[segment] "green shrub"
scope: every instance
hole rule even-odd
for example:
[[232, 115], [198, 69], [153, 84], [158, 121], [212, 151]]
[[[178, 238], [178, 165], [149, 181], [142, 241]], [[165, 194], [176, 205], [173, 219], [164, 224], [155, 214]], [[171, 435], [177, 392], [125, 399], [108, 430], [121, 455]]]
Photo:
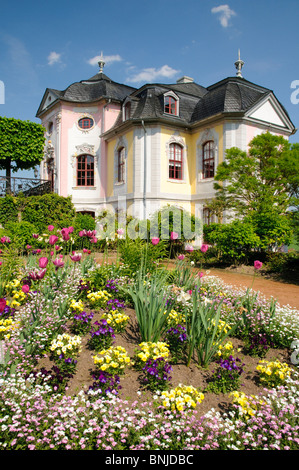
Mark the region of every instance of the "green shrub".
[[32, 245], [33, 241], [32, 234], [37, 230], [35, 226], [29, 222], [25, 221], [19, 222], [8, 222], [6, 225], [6, 234], [10, 238], [13, 245], [19, 252], [24, 252], [26, 245]]
[[243, 220], [248, 221], [254, 228], [255, 233], [259, 236], [260, 240], [260, 246], [263, 251], [273, 250], [273, 248], [277, 248], [283, 245], [288, 245], [292, 238], [292, 232], [293, 232], [290, 219], [284, 215], [277, 214], [275, 211], [271, 212], [267, 212], [259, 213], [255, 213]]
[[15, 197], [8, 195], [0, 199], [0, 223], [4, 228], [8, 222], [14, 222], [18, 220], [18, 211], [19, 213], [18, 204], [18, 199]]
[[[183, 251], [185, 242], [192, 240], [194, 235], [194, 232], [197, 231], [196, 235], [200, 237], [202, 230], [202, 225], [201, 221], [187, 211], [175, 206], [168, 205], [153, 214], [148, 222], [148, 229], [151, 228], [152, 232], [155, 228], [157, 231], [157, 236], [164, 241], [167, 253], [170, 253], [171, 257], [176, 257], [177, 254]], [[176, 232], [180, 236], [175, 240], [171, 241], [171, 232]]]
[[284, 275], [288, 273], [291, 278], [292, 274], [297, 273], [297, 279], [299, 279], [298, 275], [299, 269], [299, 252], [291, 251], [288, 253], [274, 252], [269, 254], [267, 257], [266, 264], [267, 270], [270, 272], [276, 273]]
[[129, 275], [135, 276], [136, 273], [140, 268], [142, 264], [146, 272], [152, 272], [157, 268], [156, 262], [161, 259], [165, 256], [165, 243], [161, 242], [154, 246], [151, 242], [147, 242], [139, 238], [132, 240], [126, 236], [126, 239], [121, 241], [119, 245], [120, 257], [124, 264], [127, 266]]
[[73, 225], [76, 215], [75, 210], [70, 197], [63, 197], [53, 193], [49, 194], [45, 194], [40, 196], [32, 196], [27, 198], [23, 201], [22, 220], [34, 224], [38, 233], [43, 232], [49, 224], [53, 225], [59, 229]]
[[93, 231], [96, 227], [96, 223], [94, 218], [89, 214], [84, 214], [79, 212], [75, 214], [74, 224], [73, 222], [74, 230], [73, 234], [74, 242], [74, 246], [73, 244], [74, 249], [81, 250], [84, 248], [90, 249], [95, 247], [93, 243], [92, 245], [87, 237], [80, 237], [79, 234], [80, 231], [87, 230]]
[[259, 249], [260, 245], [260, 237], [255, 233], [254, 226], [249, 222], [236, 220], [228, 224], [213, 224], [204, 227], [204, 238], [206, 243], [211, 244], [215, 246], [222, 261], [226, 263], [231, 263], [238, 264], [242, 262], [246, 262], [251, 251], [254, 250]]

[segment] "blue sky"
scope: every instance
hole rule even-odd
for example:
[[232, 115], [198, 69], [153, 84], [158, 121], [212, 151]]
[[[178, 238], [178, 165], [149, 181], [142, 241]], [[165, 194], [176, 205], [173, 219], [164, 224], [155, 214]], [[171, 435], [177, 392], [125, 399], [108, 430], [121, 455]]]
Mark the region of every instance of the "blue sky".
[[[4, 85], [4, 100], [0, 98], [0, 115], [39, 122], [35, 115], [46, 88], [64, 89], [71, 83], [92, 77], [98, 70], [97, 59], [102, 50], [106, 61], [104, 71], [112, 80], [137, 87], [149, 82], [173, 83], [183, 75], [187, 75], [203, 86], [208, 86], [236, 73], [235, 64], [239, 48], [244, 62], [243, 76], [248, 80], [271, 89], [287, 110], [295, 126], [299, 128], [299, 4], [298, 0], [178, 0], [135, 0], [104, 2], [84, 2], [76, 0], [64, 0], [47, 2], [29, 1], [3, 2], [0, 8], [0, 84]], [[299, 132], [290, 138], [291, 142], [299, 142]]]

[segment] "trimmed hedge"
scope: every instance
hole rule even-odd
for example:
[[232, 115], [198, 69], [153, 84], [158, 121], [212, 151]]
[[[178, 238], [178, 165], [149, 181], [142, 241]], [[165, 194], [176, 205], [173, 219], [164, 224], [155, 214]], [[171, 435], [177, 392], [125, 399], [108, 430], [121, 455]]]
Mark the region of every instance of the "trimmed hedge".
[[49, 224], [53, 225], [57, 228], [62, 228], [73, 224], [76, 216], [76, 212], [70, 197], [63, 197], [53, 193], [36, 196], [25, 197], [21, 195], [17, 197], [7, 196], [0, 198], [0, 222], [5, 229], [8, 223], [15, 222], [19, 220], [30, 223], [35, 226], [37, 231], [40, 232], [44, 231]]

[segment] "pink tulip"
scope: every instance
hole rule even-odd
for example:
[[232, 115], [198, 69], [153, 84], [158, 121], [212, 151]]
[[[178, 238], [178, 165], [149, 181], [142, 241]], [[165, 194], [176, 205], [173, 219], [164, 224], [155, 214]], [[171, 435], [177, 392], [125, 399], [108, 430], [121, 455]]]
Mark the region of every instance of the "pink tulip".
[[47, 270], [45, 269], [43, 269], [39, 271], [35, 271], [29, 272], [29, 277], [34, 281], [43, 279], [43, 278], [45, 275]]
[[42, 268], [46, 268], [47, 265], [49, 260], [48, 259], [47, 257], [41, 257], [39, 260], [39, 267]]
[[2, 265], [2, 261], [0, 261], [0, 267]]
[[54, 230], [54, 226], [53, 225], [49, 225], [48, 228], [49, 231], [53, 231]]
[[28, 250], [32, 248], [32, 246], [27, 244], [26, 247], [27, 251]]
[[39, 254], [41, 253], [41, 249], [36, 249], [36, 253]]
[[32, 237], [36, 239], [39, 237], [39, 234], [34, 234], [36, 233], [32, 234]]
[[159, 243], [160, 239], [157, 237], [153, 237], [151, 240], [151, 241], [153, 245], [157, 245]]
[[201, 279], [204, 275], [204, 273], [202, 272], [200, 272], [199, 276]]
[[70, 239], [69, 232], [68, 228], [64, 228], [61, 230], [61, 234], [62, 236], [64, 241], [68, 241]]
[[28, 294], [30, 289], [29, 285], [28, 284], [24, 284], [22, 287], [22, 292], [26, 294]]
[[86, 253], [90, 254], [91, 252], [91, 250], [84, 248], [83, 247], [83, 252]]
[[0, 242], [3, 243], [11, 243], [11, 241], [9, 237], [5, 236], [3, 237], [1, 237]]
[[170, 240], [174, 240], [178, 239], [178, 233], [174, 232], [171, 232], [170, 238], [172, 239]]
[[181, 254], [179, 256], [178, 254], [178, 259], [182, 261], [183, 260], [185, 259], [185, 255]]
[[192, 245], [188, 244], [185, 246], [185, 250], [190, 253], [194, 251], [194, 247]]
[[205, 253], [208, 249], [209, 248], [207, 244], [202, 244], [201, 248], [200, 248], [203, 253]]
[[81, 237], [85, 236], [85, 232], [86, 231], [82, 230], [80, 231], [79, 232], [79, 236]]
[[81, 260], [82, 254], [80, 253], [76, 254], [78, 253], [74, 253], [74, 254], [70, 256], [71, 260], [75, 262], [77, 262]]
[[98, 241], [96, 237], [92, 236], [94, 237], [90, 238], [90, 242], [93, 243], [97, 243], [97, 241]]
[[262, 267], [263, 263], [257, 260], [255, 261], [254, 262], [254, 267], [257, 271], [258, 270]]
[[71, 233], [74, 231], [74, 227], [73, 226], [69, 226], [71, 227], [68, 227], [68, 232]]
[[52, 235], [49, 237], [49, 241], [50, 245], [54, 245], [58, 240], [58, 237], [56, 235]]
[[53, 262], [53, 263], [56, 267], [57, 268], [65, 266], [64, 265], [64, 263], [60, 258], [56, 258]]
[[95, 237], [96, 233], [96, 231], [87, 230], [87, 232], [85, 229], [85, 235], [90, 238]]

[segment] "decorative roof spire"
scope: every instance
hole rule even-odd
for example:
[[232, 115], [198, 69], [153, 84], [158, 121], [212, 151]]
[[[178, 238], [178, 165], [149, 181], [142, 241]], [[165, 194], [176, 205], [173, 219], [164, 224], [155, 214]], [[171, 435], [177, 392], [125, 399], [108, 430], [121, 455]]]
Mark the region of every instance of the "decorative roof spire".
[[235, 64], [237, 71], [236, 75], [241, 78], [243, 78], [242, 75], [241, 71], [244, 64], [244, 63], [240, 58], [240, 48], [238, 51], [238, 59], [235, 63]]
[[101, 52], [100, 61], [99, 60], [98, 64], [100, 68], [99, 73], [103, 73], [103, 69], [105, 64], [103, 54], [103, 52]]

